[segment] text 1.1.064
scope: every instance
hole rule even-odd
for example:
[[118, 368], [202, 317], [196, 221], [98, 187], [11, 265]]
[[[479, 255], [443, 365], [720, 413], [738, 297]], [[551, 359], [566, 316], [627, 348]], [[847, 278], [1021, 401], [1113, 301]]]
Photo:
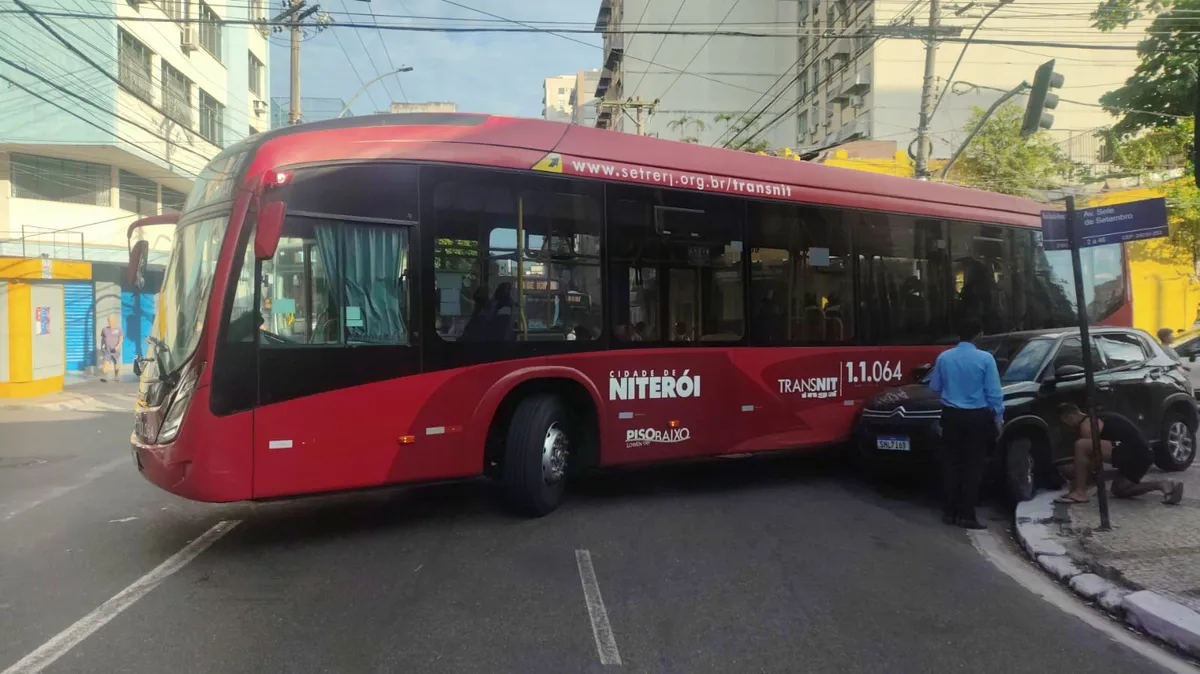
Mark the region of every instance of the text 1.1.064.
[[902, 370], [901, 361], [848, 361], [844, 363], [845, 381], [851, 384], [886, 383], [902, 381]]

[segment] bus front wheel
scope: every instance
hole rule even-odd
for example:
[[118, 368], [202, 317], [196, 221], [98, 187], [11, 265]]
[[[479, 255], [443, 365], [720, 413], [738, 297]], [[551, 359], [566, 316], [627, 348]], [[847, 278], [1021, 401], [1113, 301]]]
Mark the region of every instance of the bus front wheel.
[[557, 395], [545, 393], [529, 396], [517, 405], [508, 429], [502, 473], [505, 497], [509, 505], [523, 514], [539, 517], [554, 511], [562, 501], [571, 446], [571, 430], [570, 416], [564, 403]]

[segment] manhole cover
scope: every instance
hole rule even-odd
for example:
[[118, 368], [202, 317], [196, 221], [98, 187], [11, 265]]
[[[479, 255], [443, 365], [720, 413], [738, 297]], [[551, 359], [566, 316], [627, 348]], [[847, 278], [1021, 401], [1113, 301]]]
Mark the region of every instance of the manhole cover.
[[22, 457], [0, 457], [0, 469], [7, 468], [20, 468], [41, 465], [47, 463], [46, 459]]

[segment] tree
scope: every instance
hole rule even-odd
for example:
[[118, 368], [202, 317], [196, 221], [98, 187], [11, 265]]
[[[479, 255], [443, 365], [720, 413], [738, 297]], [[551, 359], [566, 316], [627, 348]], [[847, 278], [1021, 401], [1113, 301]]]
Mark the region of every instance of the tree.
[[1122, 86], [1103, 95], [1099, 101], [1108, 112], [1121, 117], [1112, 130], [1122, 136], [1147, 128], [1174, 125], [1177, 119], [1159, 113], [1189, 118], [1194, 112], [1197, 70], [1195, 57], [1200, 45], [1200, 0], [1103, 0], [1093, 14], [1094, 26], [1106, 32], [1126, 27], [1132, 22], [1149, 14], [1155, 16], [1138, 48], [1141, 63]]
[[[1021, 105], [1011, 102], [1002, 105], [982, 127], [950, 171], [949, 179], [965, 185], [1013, 195], [1028, 196], [1035, 190], [1051, 187], [1077, 175], [1080, 168], [1066, 158], [1044, 131], [1022, 139], [1020, 131], [1024, 110]], [[985, 114], [985, 110], [976, 106], [967, 128], [973, 128]]]
[[767, 141], [754, 139], [757, 134], [752, 131], [757, 128], [757, 121], [747, 116], [736, 118], [727, 113], [722, 113], [715, 116], [713, 122], [726, 124], [726, 131], [722, 136], [727, 138], [725, 147], [732, 149], [755, 153], [767, 151], [768, 145]]
[[706, 128], [705, 122], [698, 118], [687, 115], [684, 115], [674, 120], [668, 122], [668, 128], [683, 134], [687, 134], [689, 127], [694, 127], [696, 135], [681, 135], [679, 140], [686, 143], [698, 143], [699, 139], [698, 135]]
[[1165, 171], [1182, 169], [1183, 177], [1170, 180], [1161, 185], [1168, 203], [1168, 219], [1170, 227], [1170, 242], [1177, 251], [1160, 251], [1168, 256], [1178, 252], [1192, 256], [1193, 260], [1200, 259], [1200, 192], [1193, 179], [1193, 164], [1190, 152], [1195, 120], [1190, 119], [1154, 129], [1136, 138], [1124, 140], [1116, 139], [1113, 143], [1113, 163], [1127, 171], [1149, 177], [1149, 174], [1160, 174]]

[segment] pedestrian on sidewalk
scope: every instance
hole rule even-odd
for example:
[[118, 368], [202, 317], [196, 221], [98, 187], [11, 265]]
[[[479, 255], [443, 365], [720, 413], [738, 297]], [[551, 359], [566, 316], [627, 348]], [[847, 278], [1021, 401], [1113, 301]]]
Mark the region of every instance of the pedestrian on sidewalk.
[[[1102, 461], [1111, 465], [1118, 473], [1112, 480], [1111, 492], [1114, 497], [1128, 499], [1154, 491], [1162, 492], [1163, 504], [1178, 505], [1183, 497], [1183, 483], [1167, 479], [1142, 482], [1153, 463], [1153, 455], [1149, 442], [1133, 422], [1121, 414], [1101, 412], [1097, 417]], [[1092, 469], [1092, 450], [1091, 427], [1087, 415], [1074, 403], [1064, 403], [1059, 406], [1060, 419], [1070, 433], [1078, 433], [1072, 457], [1057, 462], [1060, 470], [1069, 479], [1068, 492], [1057, 499], [1056, 503], [1075, 504], [1089, 502], [1088, 491]]]
[[968, 317], [959, 326], [959, 342], [957, 346], [938, 355], [930, 377], [930, 389], [940, 395], [942, 406], [941, 417], [942, 435], [941, 460], [942, 475], [943, 523], [971, 529], [986, 529], [977, 519], [976, 508], [985, 459], [989, 448], [996, 442], [1003, 421], [1004, 407], [997, 365], [992, 354], [978, 349], [974, 343], [983, 333], [979, 318]]
[[119, 382], [119, 372], [122, 354], [123, 333], [119, 326], [119, 317], [110, 314], [107, 321], [108, 325], [101, 330], [101, 347], [102, 363], [101, 382], [107, 382], [106, 372], [111, 362], [114, 380]]

